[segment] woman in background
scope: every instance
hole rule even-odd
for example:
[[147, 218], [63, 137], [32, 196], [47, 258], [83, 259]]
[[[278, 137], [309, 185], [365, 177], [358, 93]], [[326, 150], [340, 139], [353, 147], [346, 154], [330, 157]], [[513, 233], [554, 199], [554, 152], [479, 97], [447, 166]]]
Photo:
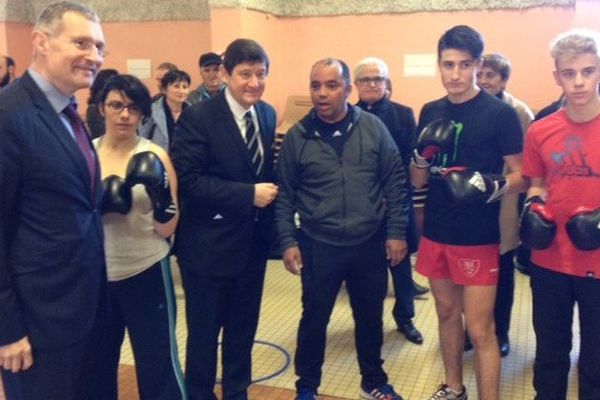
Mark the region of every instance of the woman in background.
[[186, 72], [179, 70], [173, 70], [166, 73], [161, 80], [161, 92], [165, 95], [156, 100], [152, 105], [152, 117], [145, 122], [140, 129], [140, 136], [147, 138], [164, 149], [165, 151], [169, 151], [172, 141], [175, 126], [182, 111], [189, 105], [186, 101], [188, 95], [191, 82], [191, 78]]

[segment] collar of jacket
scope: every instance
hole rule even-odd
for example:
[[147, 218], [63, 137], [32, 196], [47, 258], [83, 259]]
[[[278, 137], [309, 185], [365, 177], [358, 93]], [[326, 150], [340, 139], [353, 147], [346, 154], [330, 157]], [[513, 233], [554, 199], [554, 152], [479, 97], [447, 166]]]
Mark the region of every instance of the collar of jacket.
[[[304, 137], [309, 138], [316, 138], [320, 137], [316, 134], [315, 123], [318, 117], [314, 108], [299, 122]], [[352, 105], [348, 103], [348, 112], [351, 113], [352, 120], [352, 124], [350, 126], [350, 131], [354, 128], [361, 117], [362, 110], [358, 107]]]

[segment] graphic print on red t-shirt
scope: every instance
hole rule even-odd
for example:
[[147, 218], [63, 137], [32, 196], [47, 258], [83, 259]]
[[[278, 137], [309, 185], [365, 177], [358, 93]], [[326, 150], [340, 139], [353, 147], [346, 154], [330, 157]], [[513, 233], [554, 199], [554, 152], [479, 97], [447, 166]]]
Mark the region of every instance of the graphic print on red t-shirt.
[[563, 150], [551, 153], [551, 158], [554, 164], [551, 167], [551, 175], [558, 175], [563, 178], [570, 177], [600, 177], [600, 174], [594, 170], [588, 161], [588, 156], [584, 148], [582, 138], [576, 135], [573, 134], [567, 135], [564, 141]]

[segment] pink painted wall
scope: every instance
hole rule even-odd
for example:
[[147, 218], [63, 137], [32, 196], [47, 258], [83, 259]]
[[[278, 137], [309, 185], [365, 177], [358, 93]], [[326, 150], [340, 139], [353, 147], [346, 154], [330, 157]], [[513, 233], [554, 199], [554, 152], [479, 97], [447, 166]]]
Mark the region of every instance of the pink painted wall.
[[30, 37], [31, 29], [31, 25], [24, 23], [7, 22], [3, 23], [0, 23], [0, 54], [9, 54], [15, 61], [17, 69], [17, 74], [21, 75], [28, 65], [31, 58], [31, 41]]
[[[503, 52], [513, 62], [513, 74], [509, 83], [509, 91], [526, 102], [534, 109], [539, 109], [559, 96], [559, 91], [551, 78], [552, 62], [548, 53], [549, 42], [559, 33], [576, 26], [586, 26], [600, 31], [600, 3], [593, 0], [578, 0], [575, 8], [567, 9], [549, 7], [519, 10], [420, 13], [397, 15], [377, 15], [286, 18], [244, 9], [212, 9], [210, 21], [143, 22], [137, 23], [103, 23], [110, 54], [104, 65], [125, 71], [127, 58], [150, 58], [154, 66], [163, 61], [172, 61], [191, 74], [194, 87], [198, 82], [197, 57], [205, 51], [223, 51], [229, 42], [238, 37], [248, 37], [256, 40], [264, 46], [271, 60], [271, 72], [264, 97], [281, 113], [288, 95], [308, 95], [308, 76], [311, 64], [318, 59], [329, 56], [343, 58], [351, 67], [365, 56], [379, 56], [388, 62], [394, 86], [394, 99], [413, 107], [417, 114], [423, 104], [444, 94], [438, 77], [418, 78], [403, 77], [403, 58], [405, 54], [422, 53], [435, 53], [438, 37], [448, 28], [457, 24], [468, 24], [481, 31], [486, 40], [486, 52]], [[9, 53], [16, 59], [19, 72], [23, 71], [30, 59], [30, 24], [0, 23], [0, 51]], [[152, 92], [156, 91], [153, 79], [147, 82]], [[79, 96], [83, 103], [88, 94], [82, 92]]]
[[[151, 60], [152, 68], [164, 61], [172, 61], [192, 76], [192, 85], [200, 84], [197, 63], [198, 55], [209, 50], [211, 41], [210, 21], [180, 21], [162, 22], [148, 22], [106, 23], [102, 24], [109, 54], [103, 65], [104, 68], [113, 68], [126, 73], [127, 59], [144, 58]], [[0, 52], [9, 54], [16, 60], [18, 74], [22, 74], [29, 64], [31, 59], [31, 44], [30, 33], [32, 28], [32, 24], [2, 23], [0, 27]], [[88, 95], [87, 91], [80, 91], [76, 94], [81, 107], [79, 112], [84, 113]], [[151, 78], [145, 81], [152, 93], [157, 92], [155, 80]]]
[[318, 59], [328, 56], [343, 58], [351, 67], [361, 59], [367, 56], [382, 57], [388, 63], [394, 86], [393, 98], [412, 107], [417, 113], [425, 102], [444, 95], [438, 76], [431, 78], [403, 77], [403, 54], [420, 53], [435, 53], [438, 39], [445, 30], [457, 24], [467, 24], [480, 31], [486, 38], [486, 52], [501, 52], [513, 61], [513, 73], [508, 89], [535, 109], [539, 109], [559, 96], [559, 91], [552, 79], [551, 72], [553, 65], [549, 55], [549, 42], [559, 33], [576, 26], [586, 26], [600, 31], [600, 3], [578, 1], [577, 9], [541, 8], [520, 11], [514, 10], [423, 13], [399, 15], [375, 15], [281, 19], [282, 29], [279, 37], [282, 42], [280, 57], [286, 78], [283, 84], [274, 89], [276, 99], [289, 94], [308, 94], [308, 76], [311, 64]]

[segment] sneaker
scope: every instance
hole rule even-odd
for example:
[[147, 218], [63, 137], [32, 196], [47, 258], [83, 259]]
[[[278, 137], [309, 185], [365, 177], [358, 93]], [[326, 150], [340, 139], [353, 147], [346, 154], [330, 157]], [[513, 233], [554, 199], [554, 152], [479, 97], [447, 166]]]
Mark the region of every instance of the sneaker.
[[436, 392], [427, 400], [468, 400], [466, 389], [463, 385], [463, 389], [461, 393], [457, 394], [452, 390], [451, 390], [447, 384], [440, 384], [436, 390]]
[[316, 391], [311, 389], [305, 388], [299, 390], [295, 399], [298, 400], [317, 400], [317, 395]]
[[388, 384], [384, 384], [369, 391], [361, 387], [360, 396], [362, 399], [369, 400], [404, 400], [401, 396], [397, 394], [392, 386]]

